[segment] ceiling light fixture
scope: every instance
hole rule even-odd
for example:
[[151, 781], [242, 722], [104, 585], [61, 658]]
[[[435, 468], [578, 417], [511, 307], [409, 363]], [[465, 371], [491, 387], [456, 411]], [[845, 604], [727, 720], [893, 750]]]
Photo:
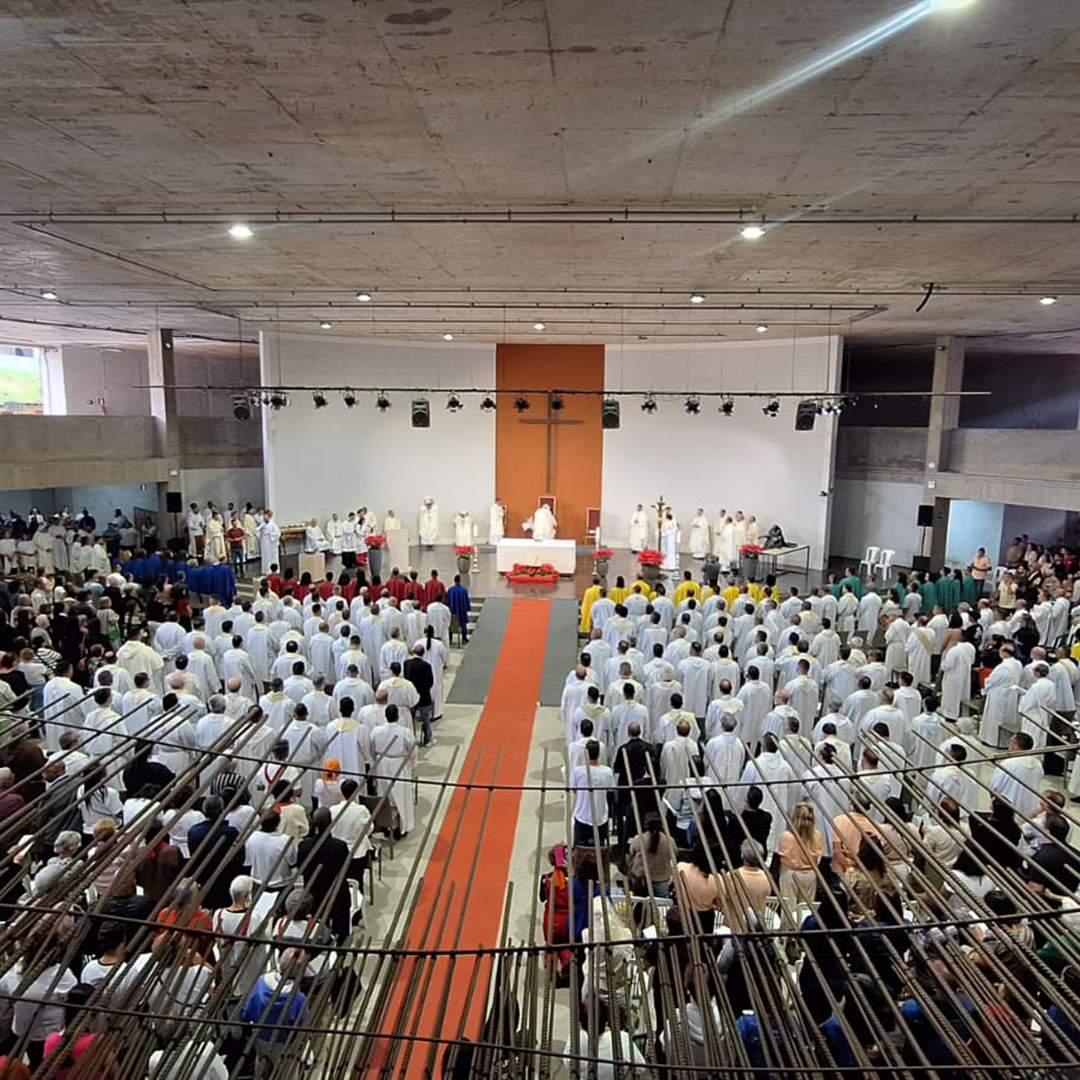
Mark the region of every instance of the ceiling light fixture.
[[689, 415], [699, 415], [701, 406], [700, 400], [697, 395], [691, 395], [687, 397], [684, 406], [685, 412]]
[[446, 402], [446, 410], [453, 412], [459, 412], [463, 407], [463, 403], [460, 397], [457, 393], [451, 393]]
[[930, 0], [930, 6], [932, 10], [939, 11], [946, 11], [959, 10], [973, 5], [976, 0]]
[[530, 401], [525, 397], [520, 395], [514, 399], [513, 408], [520, 413], [528, 410], [532, 407]]
[[329, 401], [321, 391], [315, 391], [312, 395], [314, 407], [317, 409], [321, 409], [327, 407]]
[[40, 295], [42, 299], [52, 301], [58, 299], [58, 294], [52, 290], [43, 290]]
[[1057, 303], [1057, 297], [1048, 295], [1040, 298], [1039, 303], [1044, 306], [1051, 306]]
[[493, 411], [497, 408], [497, 404], [493, 396], [487, 393], [482, 399], [480, 403], [480, 409], [483, 411]]
[[779, 414], [780, 405], [778, 400], [774, 398], [770, 400], [766, 406], [762, 410], [763, 414], [769, 417], [775, 417]]
[[743, 228], [740, 234], [743, 239], [752, 241], [762, 238], [765, 234], [765, 229], [757, 225], [751, 225]]
[[234, 418], [240, 421], [250, 421], [252, 417], [252, 413], [251, 402], [246, 395], [241, 394], [233, 396], [233, 412]]
[[356, 298], [359, 302], [364, 303], [371, 302], [373, 298], [372, 295], [364, 291], [356, 293]]
[[354, 408], [357, 404], [357, 398], [355, 392], [348, 390], [343, 393], [343, 402], [348, 409]]
[[693, 293], [689, 298], [690, 303], [697, 305], [705, 303], [706, 297], [700, 293]]
[[245, 240], [250, 238], [254, 235], [252, 230], [246, 223], [234, 223], [228, 230], [229, 234], [233, 239], [240, 240]]
[[562, 411], [565, 407], [565, 402], [561, 395], [556, 394], [551, 398], [550, 405], [552, 411]]
[[323, 321], [319, 324], [321, 329], [327, 330], [332, 328], [332, 324], [328, 321]]
[[380, 391], [376, 399], [376, 406], [380, 412], [385, 413], [390, 408], [392, 403], [385, 392]]
[[289, 402], [288, 396], [282, 393], [276, 392], [271, 394], [267, 400], [267, 403], [273, 410], [278, 411], [283, 408], [288, 406]]
[[734, 398], [729, 395], [724, 397], [718, 411], [725, 417], [732, 417], [735, 403]]
[[768, 332], [769, 326], [765, 324], [760, 324], [755, 327], [757, 334], [764, 334]]
[[454, 335], [448, 332], [443, 334], [443, 340], [448, 342], [454, 340]]
[[653, 394], [649, 392], [646, 396], [641, 406], [642, 411], [650, 415], [654, 414], [657, 410], [658, 404]]
[[533, 324], [533, 329], [537, 331], [543, 331], [546, 329], [546, 325], [543, 321], [538, 321]]

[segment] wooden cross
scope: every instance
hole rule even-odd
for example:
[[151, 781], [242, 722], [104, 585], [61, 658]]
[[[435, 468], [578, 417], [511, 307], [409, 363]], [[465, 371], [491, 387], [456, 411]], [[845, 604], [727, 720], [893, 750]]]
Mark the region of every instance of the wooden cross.
[[551, 492], [553, 487], [553, 459], [554, 449], [553, 428], [558, 425], [569, 425], [582, 424], [582, 420], [561, 418], [557, 417], [553, 404], [554, 399], [560, 392], [551, 389], [547, 394], [547, 415], [543, 418], [522, 418], [519, 422], [527, 424], [546, 424], [546, 479], [545, 492]]
[[668, 504], [665, 503], [661, 494], [658, 499], [657, 503], [653, 505], [657, 512], [657, 532], [658, 542], [663, 523], [666, 509], [669, 509]]

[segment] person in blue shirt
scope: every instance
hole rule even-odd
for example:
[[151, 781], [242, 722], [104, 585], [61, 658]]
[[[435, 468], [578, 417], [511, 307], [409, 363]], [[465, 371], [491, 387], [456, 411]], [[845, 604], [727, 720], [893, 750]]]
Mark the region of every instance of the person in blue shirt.
[[227, 605], [231, 604], [236, 594], [235, 574], [231, 566], [226, 562], [221, 562], [212, 567], [205, 568], [204, 572], [208, 595], [218, 596]]
[[267, 1075], [288, 1056], [298, 1063], [303, 1058], [306, 1041], [302, 1028], [309, 1016], [307, 997], [300, 988], [300, 981], [306, 969], [307, 957], [302, 948], [288, 948], [282, 952], [278, 971], [269, 971], [260, 976], [245, 1003], [241, 1017], [246, 1024], [258, 1024], [255, 1046], [257, 1058], [263, 1059], [264, 1069], [256, 1068], [256, 1075]]
[[468, 628], [469, 614], [471, 607], [470, 597], [467, 590], [461, 583], [461, 574], [455, 574], [453, 584], [447, 593], [446, 601], [452, 615], [457, 617], [461, 630], [463, 645], [468, 643]]

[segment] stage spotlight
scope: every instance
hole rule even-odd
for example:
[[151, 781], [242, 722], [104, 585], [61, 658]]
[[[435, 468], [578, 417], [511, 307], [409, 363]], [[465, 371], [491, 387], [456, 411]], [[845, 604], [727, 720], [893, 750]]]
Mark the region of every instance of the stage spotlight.
[[493, 396], [487, 393], [482, 399], [480, 403], [480, 409], [483, 411], [493, 411], [498, 407]]
[[690, 395], [686, 400], [684, 406], [685, 412], [689, 415], [699, 415], [701, 406], [699, 398], [695, 395]]
[[645, 398], [641, 406], [641, 410], [646, 413], [652, 415], [657, 411], [658, 406], [655, 397], [651, 392]]
[[357, 398], [354, 392], [350, 391], [345, 392], [343, 395], [343, 402], [348, 409], [351, 409], [355, 407], [357, 403]]
[[250, 421], [252, 417], [251, 403], [246, 395], [235, 395], [233, 398], [233, 414], [235, 418], [240, 421]]
[[383, 392], [379, 392], [375, 403], [378, 410], [384, 413], [391, 407], [392, 403], [388, 396]]
[[531, 408], [531, 404], [527, 398], [523, 396], [519, 396], [515, 398], [513, 405], [514, 409], [520, 413], [528, 410]]
[[288, 406], [289, 402], [288, 396], [282, 393], [275, 392], [270, 395], [267, 403], [274, 411], [278, 411], [283, 408]]
[[723, 399], [718, 411], [725, 417], [730, 417], [733, 415], [735, 402], [733, 398], [729, 396], [723, 397]]
[[771, 399], [768, 403], [762, 410], [763, 414], [769, 417], [775, 417], [779, 414], [780, 404], [777, 399]]
[[551, 399], [550, 404], [552, 411], [562, 411], [565, 407], [564, 399], [560, 395], [556, 394]]
[[321, 409], [327, 407], [328, 401], [326, 397], [322, 392], [317, 391], [312, 394], [314, 407], [317, 409]]
[[446, 404], [446, 410], [453, 412], [458, 412], [464, 407], [461, 399], [457, 393], [452, 393], [448, 398]]

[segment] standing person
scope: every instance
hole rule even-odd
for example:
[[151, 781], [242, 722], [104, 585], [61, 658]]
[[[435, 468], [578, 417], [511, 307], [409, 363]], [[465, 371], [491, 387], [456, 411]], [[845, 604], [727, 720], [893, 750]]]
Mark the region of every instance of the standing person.
[[229, 560], [235, 574], [242, 575], [245, 558], [245, 546], [246, 532], [239, 518], [234, 514], [231, 519], [228, 528], [225, 532], [225, 539], [228, 546]]
[[[956, 720], [960, 717], [962, 703], [970, 697], [971, 689], [971, 670], [976, 658], [976, 648], [968, 641], [961, 639], [952, 644], [944, 655], [941, 663], [942, 683], [941, 708], [942, 713], [947, 719]], [[959, 616], [952, 616], [952, 623], [960, 624]], [[957, 624], [953, 629], [960, 629]]]
[[304, 876], [305, 889], [321, 898], [319, 905], [326, 923], [339, 944], [344, 943], [350, 932], [350, 894], [346, 881], [350, 860], [349, 848], [344, 841], [332, 835], [333, 818], [328, 808], [321, 807], [312, 814], [310, 833], [299, 843], [297, 864]]
[[189, 512], [186, 519], [186, 527], [188, 535], [188, 554], [195, 556], [201, 556], [205, 546], [205, 532], [206, 520], [197, 503], [193, 501], [189, 507]]
[[400, 724], [398, 707], [392, 703], [385, 706], [384, 715], [386, 723], [375, 727], [370, 738], [371, 753], [374, 764], [372, 771], [376, 776], [376, 788], [379, 795], [388, 797], [398, 815], [398, 825], [395, 831], [395, 839], [401, 839], [411, 831], [415, 823], [413, 772], [417, 758], [416, 741], [410, 729]]
[[663, 557], [662, 569], [669, 571], [679, 571], [679, 544], [680, 534], [678, 526], [670, 509], [666, 513], [660, 528], [658, 540]]
[[978, 584], [977, 598], [981, 598], [985, 593], [987, 576], [994, 566], [984, 548], [980, 547], [970, 563], [971, 576]]
[[435, 546], [438, 536], [438, 508], [432, 497], [428, 496], [424, 500], [419, 512], [418, 529], [421, 547], [431, 548]]
[[263, 574], [269, 574], [273, 567], [277, 565], [279, 552], [280, 528], [273, 520], [272, 510], [264, 510], [263, 519], [256, 529]]
[[630, 515], [630, 522], [629, 545], [632, 552], [639, 552], [648, 546], [649, 518], [642, 504], [637, 504], [635, 511]]
[[573, 845], [584, 847], [604, 846], [608, 843], [609, 821], [608, 793], [616, 788], [613, 771], [608, 767], [600, 764], [600, 743], [594, 739], [586, 744], [587, 762], [572, 769], [569, 786], [575, 794]]
[[696, 515], [691, 521], [689, 543], [690, 554], [695, 559], [703, 559], [710, 549], [709, 532], [709, 522], [703, 508], [699, 508]]
[[258, 522], [251, 503], [247, 503], [241, 520], [244, 531], [244, 562], [254, 559], [259, 554], [259, 545], [257, 532]]
[[533, 538], [542, 541], [551, 540], [556, 537], [557, 521], [550, 507], [545, 503], [541, 503], [533, 514]]
[[413, 649], [413, 655], [405, 661], [402, 670], [403, 677], [414, 686], [418, 696], [414, 712], [422, 723], [423, 739], [422, 746], [427, 747], [433, 743], [432, 731], [434, 672], [432, 666], [424, 659], [425, 653], [424, 645], [417, 643]]
[[225, 527], [220, 515], [215, 509], [205, 523], [204, 551], [206, 560], [212, 563], [216, 563], [226, 555]]
[[490, 509], [489, 526], [489, 544], [495, 545], [505, 537], [506, 508], [501, 499], [496, 498]]
[[468, 591], [461, 583], [461, 574], [455, 574], [451, 588], [447, 591], [446, 603], [450, 610], [452, 616], [457, 617], [463, 644], [468, 644], [469, 614], [471, 607], [471, 601]]

